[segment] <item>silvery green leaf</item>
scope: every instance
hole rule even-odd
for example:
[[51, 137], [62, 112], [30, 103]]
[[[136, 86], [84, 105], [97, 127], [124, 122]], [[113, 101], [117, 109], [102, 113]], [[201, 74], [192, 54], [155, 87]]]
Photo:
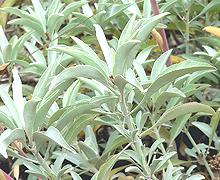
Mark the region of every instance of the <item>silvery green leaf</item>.
[[72, 171], [70, 173], [73, 179], [76, 180], [82, 180], [82, 179], [76, 172]]
[[100, 157], [99, 156], [98, 152], [97, 152], [91, 147], [84, 142], [80, 141], [79, 140], [78, 145], [81, 150], [85, 155], [88, 160], [93, 161], [91, 162], [98, 161], [96, 160]]
[[13, 79], [12, 87], [13, 97], [14, 105], [16, 106], [19, 117], [19, 118], [21, 122], [22, 127], [26, 126], [25, 125], [23, 114], [24, 108], [24, 100], [22, 90], [22, 83], [18, 73], [18, 71], [15, 67], [12, 71], [13, 77], [14, 81]]
[[61, 13], [64, 14], [65, 17], [67, 17], [77, 9], [81, 7], [81, 6], [85, 4], [85, 2], [81, 1], [75, 1], [77, 2], [73, 2], [67, 5]]
[[15, 140], [19, 140], [21, 142], [26, 142], [25, 134], [23, 129], [21, 129], [15, 128], [17, 129], [10, 130], [8, 129], [3, 132], [0, 136], [0, 145], [1, 143], [0, 150], [0, 154], [2, 154], [4, 158], [8, 158], [7, 152], [6, 151], [9, 145], [15, 141]]
[[49, 18], [52, 14], [57, 13], [62, 9], [63, 9], [64, 5], [64, 4], [61, 3], [60, 0], [53, 0], [53, 3], [50, 3], [50, 4], [47, 9], [47, 15]]
[[75, 119], [71, 125], [65, 133], [65, 137], [66, 141], [70, 143], [74, 141], [74, 139], [76, 139], [78, 134], [88, 125], [92, 125], [94, 120], [96, 116], [96, 114], [94, 115], [87, 114], [83, 115], [79, 116], [81, 117], [75, 118]]
[[192, 172], [196, 167], [197, 169], [197, 165], [193, 165], [191, 166], [190, 166], [186, 172], [187, 175], [190, 176]]
[[158, 15], [154, 16], [150, 18], [145, 22], [144, 23], [143, 27], [141, 27], [141, 28], [136, 31], [138, 31], [136, 37], [135, 35], [135, 39], [140, 40], [141, 42], [145, 41], [151, 32], [153, 28], [155, 28], [156, 25], [160, 22], [162, 18], [170, 14], [170, 13], [165, 12], [167, 13], [162, 13]]
[[157, 46], [153, 45], [151, 46], [150, 46], [146, 48], [143, 49], [137, 56], [135, 60], [135, 61], [141, 63], [139, 64], [145, 63], [147, 59], [150, 54], [152, 49], [156, 47]]
[[212, 70], [215, 71], [215, 68], [212, 66], [206, 63], [200, 63], [193, 61], [184, 61], [178, 64], [175, 64], [169, 67], [165, 70], [164, 70], [162, 74], [159, 75], [146, 91], [145, 97], [146, 96], [148, 96], [149, 97], [160, 89], [160, 88], [176, 79], [177, 78], [182, 76], [186, 74], [192, 73], [196, 71], [208, 70]]
[[151, 113], [142, 113], [144, 114], [140, 113], [142, 111], [139, 111], [136, 117], [136, 123], [139, 135], [141, 133], [143, 128], [144, 128], [146, 122], [150, 114]]
[[116, 75], [114, 79], [114, 83], [118, 88], [121, 94], [125, 93], [124, 92], [125, 86], [128, 82], [122, 75]]
[[136, 15], [134, 14], [130, 19], [128, 23], [127, 23], [120, 36], [118, 43], [118, 47], [119, 47], [123, 44], [129, 40], [130, 40], [131, 35], [132, 37], [133, 30], [132, 32], [135, 23]]
[[156, 60], [154, 64], [151, 72], [151, 76], [150, 78], [151, 80], [155, 80], [163, 71], [166, 67], [166, 63], [172, 51], [172, 50], [172, 49], [165, 52]]
[[216, 131], [217, 130], [220, 119], [220, 108], [218, 108], [215, 114], [211, 119], [210, 126], [212, 130], [211, 135], [209, 137], [209, 146], [211, 146], [212, 141], [215, 135]]
[[76, 78], [81, 77], [92, 79], [94, 79], [100, 82], [107, 87], [110, 85], [108, 85], [109, 83], [107, 77], [100, 72], [99, 70], [92, 66], [88, 65], [76, 65], [78, 66], [68, 68], [63, 71], [54, 78], [51, 83], [51, 87], [49, 88], [52, 88], [58, 84], [62, 82], [67, 81], [67, 80]]
[[55, 13], [57, 14], [52, 14], [49, 18], [47, 23], [48, 29], [48, 33], [49, 35], [53, 35], [55, 31], [56, 32], [60, 27], [60, 26], [64, 20], [65, 19], [64, 15], [60, 13]]
[[169, 159], [177, 153], [175, 152], [171, 152], [167, 153], [158, 159], [161, 160], [157, 165], [154, 171], [154, 172], [158, 172], [168, 160], [171, 160]]
[[32, 56], [36, 62], [38, 62], [44, 65], [46, 65], [46, 60], [42, 52], [35, 46], [31, 43], [29, 42], [25, 42], [24, 45]]
[[105, 150], [103, 152], [102, 156], [103, 156], [113, 151], [119, 147], [120, 147], [125, 144], [128, 143], [128, 139], [121, 135], [119, 135], [117, 131], [114, 131], [110, 136], [106, 144]]
[[13, 119], [12, 118], [12, 117], [1, 110], [0, 111], [0, 122], [5, 126], [10, 129], [12, 129], [16, 128], [16, 126]]
[[201, 180], [206, 178], [202, 175], [198, 174], [194, 175], [193, 175], [186, 179], [187, 180]]
[[114, 66], [113, 58], [110, 47], [108, 45], [107, 40], [103, 31], [100, 25], [96, 24], [94, 25], [96, 32], [96, 36], [98, 41], [101, 48], [107, 64], [110, 72], [114, 71], [113, 70], [113, 64]]
[[42, 99], [45, 95], [49, 89], [50, 82], [53, 75], [54, 65], [51, 63], [47, 68], [40, 78], [36, 86], [35, 87], [33, 94], [33, 98], [36, 97], [36, 98], [40, 98]]
[[15, 105], [13, 100], [12, 99], [2, 86], [0, 86], [0, 96], [5, 105], [8, 109], [10, 113], [12, 118], [13, 118], [14, 123], [16, 126], [17, 127], [22, 127], [23, 125], [23, 121], [20, 119], [18, 111], [16, 106]]
[[36, 119], [36, 108], [40, 100], [38, 99], [32, 99], [30, 100], [25, 103], [23, 115], [24, 117], [25, 126], [25, 130], [29, 139], [33, 138], [32, 137], [32, 134], [34, 130], [37, 130], [34, 127], [34, 126]]
[[30, 39], [31, 36], [33, 32], [29, 32], [27, 33], [26, 33], [20, 37], [17, 41], [12, 44], [12, 49], [11, 53], [12, 53], [11, 59], [14, 60], [16, 60], [19, 53], [19, 52], [23, 46], [25, 42], [29, 39]]
[[148, 165], [150, 163], [151, 159], [152, 158], [154, 153], [158, 147], [158, 146], [164, 142], [165, 142], [165, 139], [161, 138], [159, 139], [157, 139], [152, 145], [149, 151], [148, 160]]
[[96, 152], [97, 155], [99, 155], [99, 149], [95, 133], [93, 130], [92, 126], [88, 125], [89, 126], [86, 126], [84, 130], [85, 134], [85, 139], [84, 143], [85, 143]]
[[139, 174], [142, 174], [142, 171], [136, 166], [130, 166], [125, 169], [126, 174], [127, 172], [131, 172]]
[[112, 5], [110, 5], [110, 8], [108, 8], [106, 13], [105, 14], [104, 22], [102, 24], [105, 26], [112, 20], [116, 19], [116, 16], [119, 16], [124, 13], [122, 12], [124, 11], [133, 4], [129, 3], [123, 4], [112, 3]]
[[140, 91], [143, 92], [143, 88], [142, 87], [138, 80], [137, 81], [136, 75], [133, 70], [129, 68], [126, 72], [125, 74], [126, 78], [126, 80]]
[[150, 18], [151, 14], [151, 5], [150, 0], [144, 0], [143, 9], [143, 17], [146, 18]]
[[100, 168], [98, 172], [97, 179], [97, 180], [106, 179], [108, 178], [108, 175], [114, 165], [115, 164], [122, 153], [124, 151], [121, 151], [121, 152], [117, 154], [112, 156], [108, 159], [106, 161]]
[[81, 47], [70, 47], [62, 45], [59, 45], [49, 48], [49, 50], [54, 50], [58, 52], [62, 52], [67, 54], [75, 58], [79, 61], [80, 61], [85, 64], [88, 65], [92, 66], [96, 68], [105, 75], [109, 74], [108, 73], [107, 66], [102, 63], [98, 56], [94, 53], [92, 49], [80, 40], [76, 38], [73, 38], [78, 44]]
[[174, 5], [175, 7], [175, 3], [179, 1], [177, 0], [169, 0], [171, 1], [167, 1], [160, 9], [161, 14], [162, 13], [165, 12], [170, 11], [170, 10]]
[[166, 180], [167, 179], [172, 180], [173, 178], [173, 167], [172, 163], [169, 163], [165, 173], [164, 172], [163, 179]]
[[63, 107], [70, 106], [68, 105], [72, 105], [74, 104], [76, 100], [77, 94], [82, 84], [79, 80], [76, 80], [67, 90], [64, 94], [63, 99]]
[[7, 47], [9, 43], [3, 30], [2, 26], [0, 24], [0, 43], [1, 41], [0, 46], [2, 52], [6, 47], [6, 45]]
[[62, 168], [62, 165], [67, 155], [68, 154], [63, 153], [63, 155], [61, 156], [58, 155], [53, 165], [51, 165], [51, 168], [57, 175]]
[[34, 123], [34, 129], [36, 130], [42, 126], [42, 124], [46, 123], [47, 121], [48, 116], [47, 116], [49, 111], [51, 107], [57, 99], [61, 93], [65, 90], [67, 85], [67, 87], [72, 83], [69, 81], [65, 81], [67, 82], [62, 82], [56, 86], [52, 89], [49, 89], [49, 90], [45, 95], [39, 105], [37, 111], [36, 115], [36, 119]]
[[24, 166], [26, 166], [28, 170], [26, 170], [26, 172], [32, 174], [36, 177], [36, 176], [42, 178], [42, 180], [46, 180], [48, 175], [46, 174], [45, 170], [31, 162], [27, 162], [29, 161], [25, 162], [24, 161]]
[[9, 62], [12, 58], [12, 45], [10, 44], [7, 46], [6, 46], [2, 53], [3, 55], [4, 64], [6, 62]]
[[133, 63], [134, 69], [135, 67], [136, 73], [137, 73], [139, 77], [141, 82], [143, 81], [147, 81], [145, 80], [149, 78], [147, 77], [145, 71], [143, 67], [138, 61], [134, 61]]
[[185, 98], [186, 96], [183, 92], [174, 87], [175, 88], [169, 88], [165, 91], [160, 94], [159, 95], [156, 99], [156, 102], [154, 103], [156, 108], [158, 109], [167, 101], [174, 97], [176, 97]]
[[[87, 114], [89, 112], [93, 109], [100, 107], [103, 103], [107, 103], [108, 101], [116, 99], [116, 97], [112, 96], [106, 96], [95, 97], [80, 103], [75, 104], [71, 106], [69, 106], [63, 109], [60, 109], [61, 114], [54, 118], [53, 115], [49, 121], [49, 124], [53, 123], [56, 121], [58, 121], [56, 127], [58, 127], [58, 129], [60, 129], [64, 128], [67, 124], [73, 120], [73, 118], [83, 114]], [[58, 115], [55, 112], [54, 116]]]
[[[43, 27], [46, 27], [46, 17], [45, 19], [46, 12], [43, 8], [40, 1], [38, 0], [32, 0], [32, 3], [35, 11], [37, 15], [40, 19], [41, 23], [42, 23]], [[46, 32], [46, 29], [45, 30]]]
[[188, 114], [181, 116], [177, 117], [175, 122], [174, 122], [170, 131], [170, 135], [171, 139], [170, 140], [170, 144], [172, 144], [176, 137], [179, 135], [186, 124], [191, 115], [192, 114]]
[[104, 85], [97, 81], [93, 79], [81, 78], [77, 78], [79, 79], [81, 83], [83, 83], [89, 88], [92, 90], [93, 90], [99, 94], [99, 95], [104, 94], [108, 91], [108, 88], [104, 86]]
[[85, 3], [82, 7], [82, 10], [83, 14], [84, 14], [88, 17], [92, 17], [93, 15], [93, 11], [91, 7], [90, 7], [88, 3], [87, 2], [86, 4], [86, 0], [84, 0], [85, 2]]
[[187, 103], [175, 106], [166, 111], [158, 120], [158, 121], [156, 122], [161, 124], [169, 121], [170, 120], [174, 119], [180, 116], [192, 113], [202, 112], [205, 113], [212, 115], [216, 113], [215, 112], [214, 109], [210, 107], [210, 106], [195, 102], [191, 102]]
[[63, 137], [59, 131], [59, 130], [52, 126], [50, 126], [45, 132], [39, 131], [34, 132], [33, 137], [35, 141], [37, 141], [41, 139], [46, 140], [48, 140], [54, 142], [60, 146], [70, 151], [71, 152], [75, 153], [75, 150], [70, 147]]
[[131, 40], [126, 42], [120, 46], [118, 48], [115, 55], [115, 63], [113, 69], [113, 75], [124, 75], [124, 74], [128, 68], [130, 68], [138, 50], [140, 45], [141, 41], [135, 40]]

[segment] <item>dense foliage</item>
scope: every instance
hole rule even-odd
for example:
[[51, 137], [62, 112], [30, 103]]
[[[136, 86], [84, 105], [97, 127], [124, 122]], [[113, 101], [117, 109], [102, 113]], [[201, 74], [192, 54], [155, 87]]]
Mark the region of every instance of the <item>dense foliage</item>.
[[79, 180], [84, 179], [101, 180], [156, 179], [173, 180], [184, 179], [188, 180], [213, 179], [220, 177], [220, 129], [219, 125], [220, 115], [220, 35], [219, 22], [220, 0], [142, 0], [138, 1], [118, 0], [103, 0], [88, 2], [84, 0], [76, 1], [46, 0], [18, 1], [2, 0], [0, 4], [0, 24], [0, 95], [1, 99], [0, 114], [0, 151], [2, 162], [5, 158], [11, 164], [9, 169], [5, 169], [0, 165], [0, 178], [11, 179], [9, 174], [17, 179], [38, 179], [47, 180], [70, 179]]

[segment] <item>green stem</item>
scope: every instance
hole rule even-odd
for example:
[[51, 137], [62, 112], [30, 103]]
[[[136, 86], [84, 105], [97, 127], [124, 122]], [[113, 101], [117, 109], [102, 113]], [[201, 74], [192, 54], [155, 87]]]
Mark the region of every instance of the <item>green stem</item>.
[[56, 180], [57, 178], [55, 174], [49, 166], [42, 157], [38, 151], [37, 153], [36, 151], [35, 156], [40, 164], [46, 171], [52, 180]]
[[[201, 152], [196, 143], [192, 137], [191, 135], [186, 128], [187, 127], [184, 127], [184, 131], [187, 136], [192, 144], [193, 146], [196, 150], [198, 154], [198, 158], [202, 159], [203, 163], [204, 161], [204, 166], [205, 166], [211, 178], [214, 179], [215, 177], [210, 167], [209, 166], [209, 165], [204, 154], [202, 153]], [[201, 156], [202, 154], [202, 158]]]
[[[137, 151], [141, 158], [144, 174], [146, 174], [148, 177], [150, 174], [150, 169], [147, 164], [145, 158], [145, 157], [141, 148], [142, 146], [143, 148], [143, 144], [141, 139], [136, 133], [133, 139], [134, 145], [134, 147], [133, 147], [135, 151]], [[125, 121], [125, 122], [127, 125], [130, 132], [134, 132], [135, 130], [134, 124], [133, 124], [131, 115], [129, 111], [128, 112], [127, 104], [125, 99], [124, 94], [125, 93], [121, 92], [121, 107]]]
[[215, 177], [206, 159], [204, 155], [202, 158], [202, 159], [207, 170], [211, 178], [211, 179], [215, 179]]
[[189, 54], [190, 50], [189, 49], [189, 43], [190, 37], [189, 33], [190, 25], [190, 5], [186, 11], [186, 30], [185, 37], [186, 35], [185, 42], [185, 53], [188, 54]]

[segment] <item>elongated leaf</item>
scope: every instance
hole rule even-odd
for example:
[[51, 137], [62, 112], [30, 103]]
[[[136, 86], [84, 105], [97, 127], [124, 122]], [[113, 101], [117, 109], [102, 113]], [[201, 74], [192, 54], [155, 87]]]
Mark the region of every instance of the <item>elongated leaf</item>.
[[180, 105], [178, 105], [168, 110], [161, 116], [157, 122], [158, 123], [164, 123], [168, 121], [176, 118], [180, 116], [192, 113], [202, 112], [205, 113], [212, 115], [216, 114], [215, 113], [214, 108], [213, 110], [210, 106], [195, 102], [189, 102], [191, 103], [187, 103]]
[[[44, 27], [46, 27], [46, 22], [45, 15], [46, 13], [41, 4], [39, 0], [32, 0], [32, 3], [35, 11], [37, 15], [40, 19], [41, 22]], [[46, 32], [46, 29], [45, 30]]]
[[5, 34], [1, 25], [0, 26], [0, 38], [1, 44], [0, 42], [0, 47], [2, 51], [6, 48], [7, 45], [8, 47], [8, 43], [9, 44]]
[[151, 74], [151, 78], [149, 79], [154, 80], [163, 72], [163, 71], [166, 67], [166, 63], [172, 51], [172, 50], [173, 49], [169, 50], [162, 54], [155, 62], [152, 69]]
[[174, 97], [180, 97], [184, 98], [186, 97], [185, 94], [176, 88], [170, 88], [166, 91], [161, 93], [157, 98], [155, 103], [155, 107], [158, 109], [167, 101]]
[[146, 94], [148, 97], [152, 95], [153, 93], [158, 91], [160, 88], [176, 79], [177, 78], [182, 76], [186, 74], [192, 73], [196, 71], [208, 70], [212, 70], [215, 71], [215, 68], [212, 66], [206, 63], [200, 63], [193, 61], [185, 61], [178, 64], [175, 64], [169, 67], [165, 70], [164, 70], [162, 74], [160, 74], [147, 90], [146, 93]]
[[58, 29], [59, 29], [60, 25], [64, 20], [64, 15], [60, 13], [56, 13], [58, 14], [54, 14], [49, 17], [47, 25], [48, 27], [48, 31], [49, 35], [53, 35], [54, 31]]
[[18, 74], [18, 71], [15, 67], [12, 71], [13, 75], [13, 78], [14, 80], [12, 84], [13, 96], [14, 105], [16, 106], [19, 117], [22, 127], [24, 127], [25, 126], [23, 114], [24, 108], [24, 101], [22, 91], [22, 83], [20, 78]]
[[120, 46], [119, 47], [116, 52], [115, 57], [115, 63], [113, 69], [113, 75], [124, 75], [125, 71], [132, 65], [132, 61], [133, 61], [136, 55], [138, 49], [141, 42], [136, 40], [132, 40], [125, 43]]
[[208, 11], [212, 9], [217, 9], [217, 11], [219, 11], [220, 3], [220, 1], [216, 0], [212, 0], [211, 2], [210, 0], [210, 3], [204, 7], [204, 9], [195, 17], [190, 21], [194, 21], [194, 20], [202, 15]]
[[33, 134], [33, 138], [36, 140], [34, 141], [38, 141], [39, 138], [46, 140], [48, 140], [54, 142], [64, 148], [70, 151], [70, 152], [74, 152], [75, 154], [75, 151], [70, 147], [62, 136], [61, 134], [55, 127], [51, 126], [51, 128], [50, 126], [46, 132], [36, 132]]
[[[84, 49], [76, 47], [70, 47], [62, 45], [57, 45], [52, 47], [48, 49], [50, 50], [54, 50], [58, 52], [62, 52], [67, 54], [75, 58], [85, 64], [88, 65], [92, 66], [96, 68], [101, 72], [106, 75], [108, 71], [107, 68], [107, 66], [104, 66], [101, 62], [101, 60], [97, 57], [96, 53], [94, 56], [94, 52], [90, 52], [93, 50], [89, 50], [87, 49], [87, 51]], [[87, 48], [87, 46], [85, 47]]]
[[107, 64], [108, 64], [109, 71], [112, 72], [113, 68], [113, 59], [110, 47], [108, 45], [106, 38], [102, 29], [101, 26], [100, 27], [97, 23], [96, 25], [93, 26], [95, 26], [96, 34], [97, 39], [101, 48]]
[[151, 4], [150, 0], [144, 0], [143, 9], [143, 17], [146, 18], [150, 18], [151, 14]]
[[132, 31], [135, 24], [136, 15], [134, 14], [130, 19], [129, 21], [122, 32], [120, 38], [118, 42], [118, 47], [119, 47], [123, 44], [129, 40], [132, 35]]
[[161, 14], [163, 12], [169, 11], [171, 7], [172, 8], [177, 1], [178, 3], [178, 0], [169, 0], [171, 1], [167, 1], [160, 9]]
[[38, 99], [33, 99], [26, 102], [26, 103], [24, 107], [24, 111], [23, 113], [25, 125], [25, 130], [30, 140], [32, 138], [32, 134], [34, 129], [34, 125], [36, 118], [36, 108], [40, 100]]
[[62, 15], [63, 13], [65, 17], [69, 16], [70, 14], [80, 7], [86, 3], [87, 2], [79, 1], [75, 1], [77, 2], [73, 2], [69, 4], [68, 4], [62, 12]]
[[76, 180], [84, 180], [75, 172], [71, 171], [70, 173], [73, 179]]
[[8, 109], [11, 115], [16, 126], [17, 127], [22, 127], [23, 125], [22, 121], [21, 121], [19, 116], [18, 111], [13, 101], [9, 95], [3, 88], [4, 87], [0, 86], [0, 96], [2, 100]]
[[4, 125], [8, 128], [12, 129], [16, 128], [16, 126], [12, 118], [6, 114], [4, 112], [0, 110], [0, 122], [4, 124], [2, 125]]
[[161, 160], [157, 165], [154, 171], [155, 172], [160, 171], [158, 170], [162, 170], [161, 169], [166, 162], [173, 156], [177, 153], [175, 152], [170, 152], [164, 155], [164, 156], [160, 158]]
[[175, 139], [181, 132], [189, 118], [190, 118], [191, 114], [187, 114], [176, 118], [176, 120], [174, 124], [173, 124], [171, 129], [170, 131], [170, 135], [171, 139], [170, 140], [170, 144], [172, 144], [172, 143]]
[[152, 157], [154, 152], [155, 152], [159, 145], [163, 143], [164, 141], [165, 143], [165, 139], [159, 138], [161, 139], [157, 139], [152, 145], [149, 152], [148, 159], [148, 165], [150, 162]]
[[54, 78], [51, 83], [51, 87], [49, 88], [52, 88], [58, 84], [62, 82], [66, 81], [70, 79], [81, 77], [92, 79], [94, 79], [100, 82], [104, 85], [108, 87], [108, 82], [107, 77], [102, 74], [99, 70], [89, 65], [76, 65], [78, 66], [68, 68], [63, 71]]
[[[78, 104], [76, 104], [72, 106], [66, 108], [66, 112], [60, 117], [58, 118], [60, 119], [54, 119], [59, 122], [57, 124], [58, 129], [62, 129], [63, 128], [76, 117], [82, 114], [85, 114], [91, 111], [92, 109], [100, 107], [103, 103], [107, 103], [108, 101], [116, 99], [116, 97], [107, 96], [103, 96], [99, 97], [95, 97], [88, 101]], [[54, 122], [49, 122], [52, 123]]]
[[188, 114], [201, 112], [204, 113], [212, 115], [216, 114], [215, 113], [215, 112], [210, 106], [202, 104], [195, 102], [189, 102], [191, 103], [187, 103], [175, 106], [166, 111], [158, 120], [154, 125], [143, 132], [141, 134], [142, 138], [143, 137], [151, 133], [152, 130], [159, 125], [160, 125], [178, 117]]
[[46, 61], [45, 57], [44, 57], [42, 52], [41, 51], [40, 52], [38, 48], [31, 43], [27, 42], [25, 42], [24, 46], [25, 46], [34, 59], [36, 61], [44, 65], [46, 65]]
[[36, 86], [35, 87], [33, 94], [33, 98], [40, 98], [42, 99], [48, 90], [49, 89], [50, 79], [51, 78], [53, 69], [55, 68], [53, 64], [51, 63], [47, 68], [39, 80]]
[[192, 73], [196, 71], [208, 70], [212, 71], [211, 70], [215, 71], [215, 68], [209, 64], [205, 63], [199, 63], [195, 61], [184, 61], [178, 64], [175, 64], [169, 67], [165, 70], [164, 70], [162, 74], [160, 74], [144, 93], [144, 97], [143, 98], [136, 108], [133, 111], [137, 110], [140, 106], [156, 92], [161, 88], [166, 85], [170, 83], [176, 79], [187, 74]]
[[119, 157], [121, 153], [114, 155], [103, 164], [100, 168], [97, 176], [97, 180], [106, 179], [108, 178], [108, 174], [109, 174], [112, 168], [116, 162]]
[[141, 42], [145, 41], [151, 32], [153, 28], [155, 28], [156, 25], [160, 22], [162, 18], [168, 15], [170, 13], [161, 13], [161, 14], [151, 17], [150, 19], [145, 22], [143, 27], [139, 30], [138, 31], [137, 35], [136, 35], [135, 39], [142, 41]]
[[0, 136], [0, 145], [1, 143], [0, 150], [0, 154], [2, 154], [4, 158], [8, 158], [7, 152], [6, 151], [9, 145], [15, 141], [16, 140], [20, 140], [18, 141], [24, 142], [26, 141], [25, 134], [23, 129], [17, 129], [19, 128], [12, 130], [10, 130], [8, 129], [3, 132]]
[[65, 136], [66, 141], [70, 143], [73, 142], [73, 141], [82, 130], [88, 125], [92, 125], [92, 121], [93, 121], [96, 115], [90, 115], [86, 114], [84, 115], [83, 115], [78, 118], [76, 118], [67, 132]]
[[60, 94], [59, 90], [55, 90], [49, 97], [46, 98], [48, 99], [44, 99], [43, 98], [44, 102], [40, 103], [40, 105], [37, 110], [35, 119], [34, 120], [32, 126], [34, 130], [34, 131], [38, 129], [39, 128], [41, 128], [42, 124], [46, 121], [47, 117], [46, 117], [50, 108], [55, 101], [58, 97]]
[[78, 80], [76, 80], [67, 90], [64, 95], [63, 100], [63, 107], [69, 106], [74, 104], [76, 99], [77, 94], [81, 86], [81, 82]]
[[220, 120], [220, 107], [216, 112], [214, 116], [212, 118], [210, 124], [210, 126], [212, 130], [211, 134], [209, 138], [209, 147], [211, 145], [214, 135], [219, 124]]

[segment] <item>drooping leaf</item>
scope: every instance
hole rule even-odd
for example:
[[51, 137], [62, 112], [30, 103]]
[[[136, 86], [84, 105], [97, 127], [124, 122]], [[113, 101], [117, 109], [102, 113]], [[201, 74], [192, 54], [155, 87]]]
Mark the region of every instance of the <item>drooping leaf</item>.
[[59, 131], [59, 130], [52, 126], [48, 128], [47, 131], [43, 132], [40, 131], [34, 132], [33, 137], [35, 141], [39, 141], [41, 139], [48, 141], [47, 140], [54, 142], [60, 146], [70, 151], [71, 152], [75, 153], [75, 150], [70, 147], [63, 137]]

